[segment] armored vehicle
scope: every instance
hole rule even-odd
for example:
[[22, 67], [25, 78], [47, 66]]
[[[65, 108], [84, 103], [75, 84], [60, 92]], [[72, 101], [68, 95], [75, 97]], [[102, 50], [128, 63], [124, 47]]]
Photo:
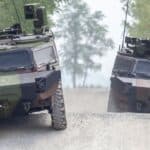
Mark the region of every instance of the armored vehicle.
[[108, 111], [111, 112], [130, 112], [149, 113], [150, 111], [150, 40], [146, 39], [140, 39], [136, 38], [126, 37], [125, 41], [126, 45], [119, 51], [117, 55], [112, 73], [111, 80], [111, 86], [109, 99], [108, 106]]
[[35, 112], [39, 111], [46, 110], [51, 114], [52, 122], [52, 127], [58, 130], [65, 129], [67, 125], [66, 121], [64, 100], [63, 96], [61, 80], [61, 74], [58, 57], [53, 34], [49, 29], [46, 22], [46, 13], [45, 7], [41, 6], [38, 4], [26, 4], [24, 8], [25, 14], [26, 19], [33, 19], [34, 29], [33, 34], [24, 34], [22, 31], [21, 26], [18, 22], [9, 28], [0, 31], [0, 118], [4, 119], [15, 116], [23, 116]]

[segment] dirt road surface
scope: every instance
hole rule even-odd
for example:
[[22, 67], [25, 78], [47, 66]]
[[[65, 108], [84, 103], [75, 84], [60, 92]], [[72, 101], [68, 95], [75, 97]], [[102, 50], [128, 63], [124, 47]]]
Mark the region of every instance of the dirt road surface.
[[73, 90], [65, 90], [65, 95], [67, 111], [68, 125], [67, 130], [59, 132], [52, 130], [50, 126], [51, 122], [49, 114], [34, 114], [29, 117], [21, 119], [15, 119], [11, 121], [0, 122], [0, 150], [64, 150], [149, 150], [150, 148], [149, 144], [150, 138], [150, 115], [138, 114], [114, 114], [106, 113], [107, 102], [108, 92], [104, 90], [96, 89], [88, 89], [78, 90], [71, 91]]

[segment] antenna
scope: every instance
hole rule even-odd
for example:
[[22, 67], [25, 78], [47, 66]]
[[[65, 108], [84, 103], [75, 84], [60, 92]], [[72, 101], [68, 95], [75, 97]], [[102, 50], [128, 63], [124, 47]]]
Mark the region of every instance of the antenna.
[[128, 15], [129, 7], [129, 1], [131, 0], [127, 0], [126, 9], [125, 17], [124, 28], [123, 35], [122, 46], [122, 50], [124, 48], [124, 44], [126, 32], [127, 24]]
[[12, 0], [13, 5], [18, 19], [18, 20], [21, 25], [21, 20], [18, 13], [15, 2], [13, 1], [15, 0]]

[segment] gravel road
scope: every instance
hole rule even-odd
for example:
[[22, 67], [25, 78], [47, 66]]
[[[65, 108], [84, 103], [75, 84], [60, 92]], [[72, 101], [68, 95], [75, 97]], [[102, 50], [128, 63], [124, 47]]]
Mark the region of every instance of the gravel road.
[[0, 121], [0, 150], [64, 150], [149, 150], [150, 148], [149, 144], [150, 138], [150, 115], [138, 114], [116, 114], [106, 113], [107, 101], [108, 92], [104, 90], [97, 90], [99, 89], [91, 90], [89, 88], [89, 91], [85, 90], [65, 90], [65, 94], [67, 110], [68, 126], [67, 130], [59, 132], [52, 130], [50, 126], [51, 122], [49, 114], [35, 114], [23, 119], [15, 119], [11, 121], [4, 122]]

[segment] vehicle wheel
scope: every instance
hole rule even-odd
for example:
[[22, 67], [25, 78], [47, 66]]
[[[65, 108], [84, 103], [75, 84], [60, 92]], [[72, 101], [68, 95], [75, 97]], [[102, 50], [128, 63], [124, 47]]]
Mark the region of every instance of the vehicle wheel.
[[116, 102], [112, 93], [112, 91], [110, 91], [108, 103], [107, 110], [107, 112], [119, 112], [117, 106]]
[[66, 129], [67, 125], [66, 117], [65, 108], [63, 93], [61, 82], [60, 82], [58, 87], [53, 97], [52, 98], [51, 114], [52, 122], [52, 127], [57, 130], [62, 130]]

